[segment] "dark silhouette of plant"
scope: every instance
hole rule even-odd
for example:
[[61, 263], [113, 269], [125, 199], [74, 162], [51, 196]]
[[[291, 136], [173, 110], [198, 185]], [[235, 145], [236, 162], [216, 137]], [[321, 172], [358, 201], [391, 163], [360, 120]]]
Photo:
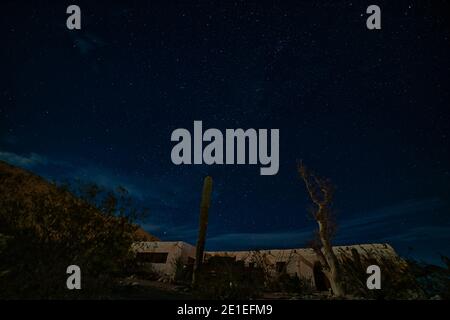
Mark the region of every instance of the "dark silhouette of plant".
[[203, 299], [225, 300], [223, 299], [240, 300], [244, 300], [259, 297], [264, 285], [264, 278], [263, 271], [258, 268], [251, 268], [245, 267], [244, 261], [236, 261], [235, 257], [229, 256], [212, 256], [202, 266], [201, 272], [197, 276], [197, 280], [194, 295]]
[[298, 167], [298, 172], [305, 184], [309, 196], [315, 207], [311, 212], [318, 225], [315, 239], [311, 242], [311, 246], [315, 251], [320, 261], [324, 273], [330, 281], [334, 295], [339, 296], [345, 295], [345, 289], [343, 284], [339, 261], [333, 251], [331, 242], [336, 232], [336, 223], [333, 216], [332, 205], [334, 193], [334, 188], [329, 180], [317, 176], [303, 165], [301, 162]]
[[[50, 184], [38, 177], [14, 168], [2, 168], [0, 175], [0, 297], [8, 299], [25, 298], [106, 298], [114, 286], [116, 277], [125, 276], [134, 263], [133, 254], [130, 249], [137, 226], [133, 224], [133, 218], [145, 211], [137, 209], [124, 189], [108, 191], [93, 184], [76, 186], [68, 184], [61, 186]], [[73, 263], [81, 268], [82, 290], [67, 290], [66, 285], [66, 268]]]
[[208, 220], [208, 216], [210, 204], [212, 188], [212, 178], [208, 175], [204, 180], [204, 185], [203, 185], [201, 202], [200, 206], [199, 229], [198, 238], [196, 248], [196, 257], [193, 271], [192, 284], [194, 287], [196, 284], [198, 273], [203, 261], [203, 258], [206, 236]]

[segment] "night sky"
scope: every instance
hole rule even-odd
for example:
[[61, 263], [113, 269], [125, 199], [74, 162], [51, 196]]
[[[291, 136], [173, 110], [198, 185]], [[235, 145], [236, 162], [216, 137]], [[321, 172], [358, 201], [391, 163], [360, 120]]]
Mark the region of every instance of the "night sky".
[[[390, 243], [401, 255], [438, 263], [440, 254], [450, 255], [450, 152], [449, 145], [450, 5], [440, 1], [378, 1], [294, 1], [290, 3], [210, 2], [104, 1], [38, 2], [2, 1], [0, 27], [2, 42], [0, 53], [0, 158], [53, 180], [78, 178], [110, 187], [125, 186], [139, 203], [150, 208], [149, 218], [141, 223], [144, 228], [164, 240], [182, 240], [194, 244], [196, 239], [202, 180], [208, 173], [215, 179], [206, 248], [216, 250], [304, 247], [316, 226], [307, 213], [309, 202], [304, 185], [296, 173], [296, 164], [300, 159], [319, 174], [331, 179], [337, 188], [335, 205], [339, 227], [335, 244]], [[193, 120], [202, 120], [204, 128], [280, 128], [280, 170], [276, 176], [260, 176], [259, 165], [174, 165], [171, 161], [171, 132], [180, 127], [193, 132]], [[378, 3], [382, 12], [382, 30], [369, 31], [366, 27], [366, 7]], [[66, 9], [69, 4], [79, 4], [82, 14], [82, 30], [66, 29]]]

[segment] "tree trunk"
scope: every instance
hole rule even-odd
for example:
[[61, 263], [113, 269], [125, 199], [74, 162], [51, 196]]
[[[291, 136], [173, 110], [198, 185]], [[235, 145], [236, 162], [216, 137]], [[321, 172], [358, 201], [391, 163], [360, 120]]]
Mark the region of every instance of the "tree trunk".
[[332, 246], [329, 239], [326, 226], [323, 221], [319, 219], [317, 220], [319, 227], [319, 235], [322, 245], [323, 254], [329, 269], [325, 274], [326, 274], [330, 282], [331, 287], [334, 294], [339, 297], [345, 295], [345, 291], [343, 285], [340, 275], [339, 264], [337, 258], [332, 249]]
[[314, 173], [311, 173], [301, 162], [297, 170], [304, 182], [309, 195], [312, 201], [317, 207], [317, 211], [313, 215], [319, 227], [318, 234], [318, 243], [313, 243], [313, 247], [320, 261], [323, 266], [323, 270], [329, 281], [334, 295], [339, 296], [345, 295], [345, 289], [340, 271], [340, 264], [332, 249], [331, 240], [334, 235], [335, 222], [331, 214], [332, 208], [331, 209], [334, 192], [334, 188], [329, 180], [317, 177]]

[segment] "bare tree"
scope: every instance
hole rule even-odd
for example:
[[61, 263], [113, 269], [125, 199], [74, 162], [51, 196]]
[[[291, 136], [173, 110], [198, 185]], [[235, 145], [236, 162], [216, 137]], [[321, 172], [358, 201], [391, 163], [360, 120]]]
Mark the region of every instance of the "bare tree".
[[339, 261], [333, 251], [331, 242], [336, 230], [336, 224], [333, 216], [332, 205], [334, 194], [334, 188], [329, 180], [317, 176], [305, 167], [301, 161], [298, 167], [299, 174], [306, 186], [307, 191], [314, 205], [312, 212], [313, 217], [318, 224], [318, 228], [315, 239], [312, 241], [311, 246], [317, 254], [321, 263], [324, 273], [329, 280], [333, 293], [337, 296], [341, 296], [345, 295], [345, 290], [343, 284]]

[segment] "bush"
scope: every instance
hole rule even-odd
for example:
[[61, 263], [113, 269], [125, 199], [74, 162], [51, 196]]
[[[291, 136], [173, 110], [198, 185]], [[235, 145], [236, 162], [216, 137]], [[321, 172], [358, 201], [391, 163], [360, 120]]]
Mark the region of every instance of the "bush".
[[264, 277], [261, 270], [253, 268], [246, 268], [242, 261], [235, 261], [234, 258], [226, 257], [212, 257], [202, 266], [199, 273], [197, 286], [194, 291], [200, 298], [218, 300], [230, 299], [235, 300], [245, 300], [258, 297], [263, 289]]
[[[68, 186], [57, 187], [46, 183], [34, 176], [2, 174], [0, 180], [0, 234], [4, 234], [0, 238], [0, 299], [71, 298], [106, 298], [117, 277], [125, 275], [134, 265], [133, 255], [130, 249], [136, 227], [131, 223], [125, 207], [121, 206], [127, 195], [123, 188], [115, 192], [103, 192], [98, 188], [91, 185], [77, 194], [86, 196], [81, 199], [70, 192]], [[82, 290], [67, 290], [66, 285], [67, 276], [66, 268], [73, 263], [81, 268]], [[24, 184], [29, 187], [31, 180], [36, 180], [36, 189], [21, 195], [17, 188]], [[130, 207], [132, 215], [138, 211]]]
[[310, 280], [305, 278], [300, 278], [295, 275], [290, 275], [284, 272], [277, 277], [273, 278], [268, 285], [267, 288], [270, 292], [271, 291], [300, 294], [301, 295], [306, 295], [311, 294], [314, 290]]

